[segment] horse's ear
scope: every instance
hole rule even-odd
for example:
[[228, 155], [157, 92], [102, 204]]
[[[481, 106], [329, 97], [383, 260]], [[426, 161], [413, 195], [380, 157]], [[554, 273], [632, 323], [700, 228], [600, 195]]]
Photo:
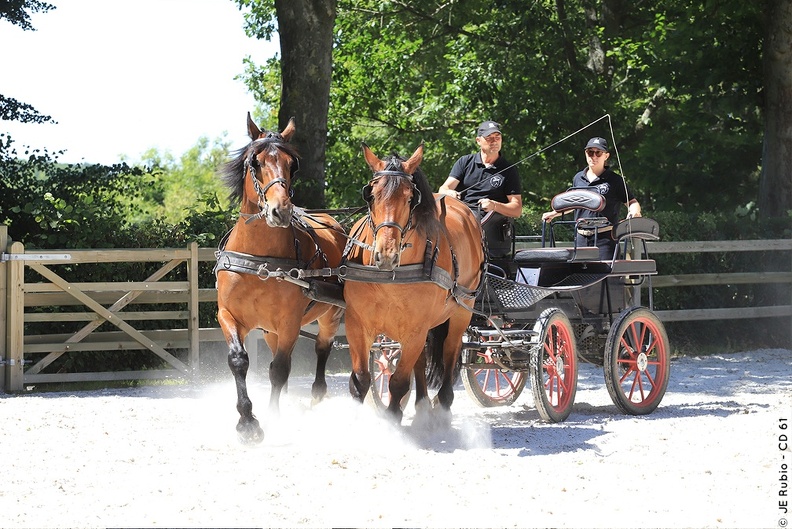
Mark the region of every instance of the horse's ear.
[[281, 133], [281, 135], [286, 142], [289, 142], [296, 129], [295, 121], [294, 117], [291, 117], [285, 129]]
[[383, 170], [386, 164], [376, 156], [370, 148], [364, 143], [362, 143], [362, 146], [365, 160], [374, 173]]
[[418, 168], [422, 160], [423, 156], [424, 147], [423, 143], [421, 143], [410, 158], [403, 162], [403, 170], [408, 174], [413, 174]]
[[250, 112], [247, 112], [247, 122], [248, 134], [251, 140], [257, 140], [261, 135], [261, 131], [252, 119]]

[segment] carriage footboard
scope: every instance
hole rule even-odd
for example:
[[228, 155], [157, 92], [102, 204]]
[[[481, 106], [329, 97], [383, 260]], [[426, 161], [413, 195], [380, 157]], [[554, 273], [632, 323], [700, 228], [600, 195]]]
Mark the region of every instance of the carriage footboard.
[[557, 293], [578, 290], [591, 286], [605, 279], [609, 275], [605, 273], [575, 273], [571, 274], [552, 286], [535, 286], [517, 282], [488, 273], [485, 276], [484, 285], [476, 303], [478, 309], [486, 309], [487, 313], [493, 310], [497, 312], [512, 310], [527, 309], [546, 297]]

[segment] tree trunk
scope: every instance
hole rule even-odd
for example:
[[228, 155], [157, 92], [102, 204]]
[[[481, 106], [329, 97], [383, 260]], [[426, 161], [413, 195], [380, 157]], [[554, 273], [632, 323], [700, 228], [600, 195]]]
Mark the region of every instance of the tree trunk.
[[291, 116], [295, 118], [297, 128], [292, 143], [298, 148], [301, 155], [300, 169], [295, 187], [294, 204], [309, 208], [325, 208], [325, 157], [327, 138], [327, 120], [332, 69], [333, 28], [336, 16], [337, 0], [275, 0], [281, 51], [282, 91], [279, 113], [279, 126], [283, 130]]
[[792, 0], [768, 0], [764, 50], [764, 59], [765, 125], [762, 168], [758, 206], [760, 214], [763, 218], [785, 217], [792, 208]]

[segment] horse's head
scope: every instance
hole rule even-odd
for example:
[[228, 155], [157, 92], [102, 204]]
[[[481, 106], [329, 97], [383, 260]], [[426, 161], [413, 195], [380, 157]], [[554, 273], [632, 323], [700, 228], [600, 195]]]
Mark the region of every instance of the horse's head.
[[380, 270], [392, 270], [399, 265], [403, 242], [408, 231], [414, 227], [414, 210], [425, 200], [431, 202], [431, 191], [426, 187], [421, 191], [426, 178], [421, 178], [422, 187], [418, 187], [415, 175], [423, 156], [423, 145], [420, 145], [409, 159], [405, 160], [393, 155], [384, 160], [379, 159], [364, 143], [363, 148], [365, 160], [374, 173], [372, 180], [363, 189], [363, 197], [368, 202], [370, 222], [374, 232], [373, 251], [372, 255], [374, 263]]
[[238, 152], [236, 158], [225, 166], [222, 172], [222, 178], [231, 188], [231, 198], [241, 202], [241, 212], [246, 215], [262, 218], [272, 227], [286, 227], [290, 225], [293, 210], [291, 185], [296, 172], [299, 167], [299, 159], [297, 151], [289, 142], [295, 131], [294, 119], [290, 120], [286, 128], [280, 133], [272, 131], [261, 130], [255, 125], [248, 112], [248, 133], [252, 140], [250, 144]]

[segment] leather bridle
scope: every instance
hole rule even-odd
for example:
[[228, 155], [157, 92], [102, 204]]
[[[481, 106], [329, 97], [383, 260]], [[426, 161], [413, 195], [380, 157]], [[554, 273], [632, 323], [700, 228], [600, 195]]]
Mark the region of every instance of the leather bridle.
[[[422, 197], [420, 191], [414, 183], [413, 176], [401, 170], [393, 168], [396, 164], [392, 161], [387, 168], [381, 171], [375, 172], [372, 179], [363, 189], [363, 197], [366, 201], [369, 209], [368, 220], [369, 225], [372, 229], [375, 240], [379, 230], [386, 227], [391, 227], [397, 229], [400, 233], [403, 240], [408, 231], [412, 228], [413, 213], [415, 209], [421, 202]], [[412, 193], [410, 201], [410, 211], [406, 225], [402, 226], [398, 223], [394, 221], [385, 221], [376, 225], [374, 224], [371, 210], [373, 202], [372, 189], [374, 184], [382, 177], [397, 177], [406, 179], [410, 184], [412, 188]]]
[[[258, 218], [265, 218], [269, 213], [269, 206], [266, 199], [266, 194], [271, 187], [277, 184], [281, 185], [287, 192], [290, 198], [293, 196], [293, 190], [290, 186], [289, 181], [282, 177], [278, 177], [273, 179], [263, 186], [257, 176], [261, 166], [257, 157], [262, 152], [263, 148], [258, 148], [263, 145], [274, 144], [277, 149], [279, 143], [283, 143], [284, 141], [281, 135], [270, 131], [265, 137], [254, 141], [250, 148], [250, 151], [244, 163], [244, 171], [250, 175], [252, 180], [253, 186], [258, 198], [257, 203], [260, 210], [258, 214], [251, 216], [248, 221]], [[290, 173], [290, 177], [293, 181], [299, 168], [299, 158], [293, 157], [292, 165]]]

